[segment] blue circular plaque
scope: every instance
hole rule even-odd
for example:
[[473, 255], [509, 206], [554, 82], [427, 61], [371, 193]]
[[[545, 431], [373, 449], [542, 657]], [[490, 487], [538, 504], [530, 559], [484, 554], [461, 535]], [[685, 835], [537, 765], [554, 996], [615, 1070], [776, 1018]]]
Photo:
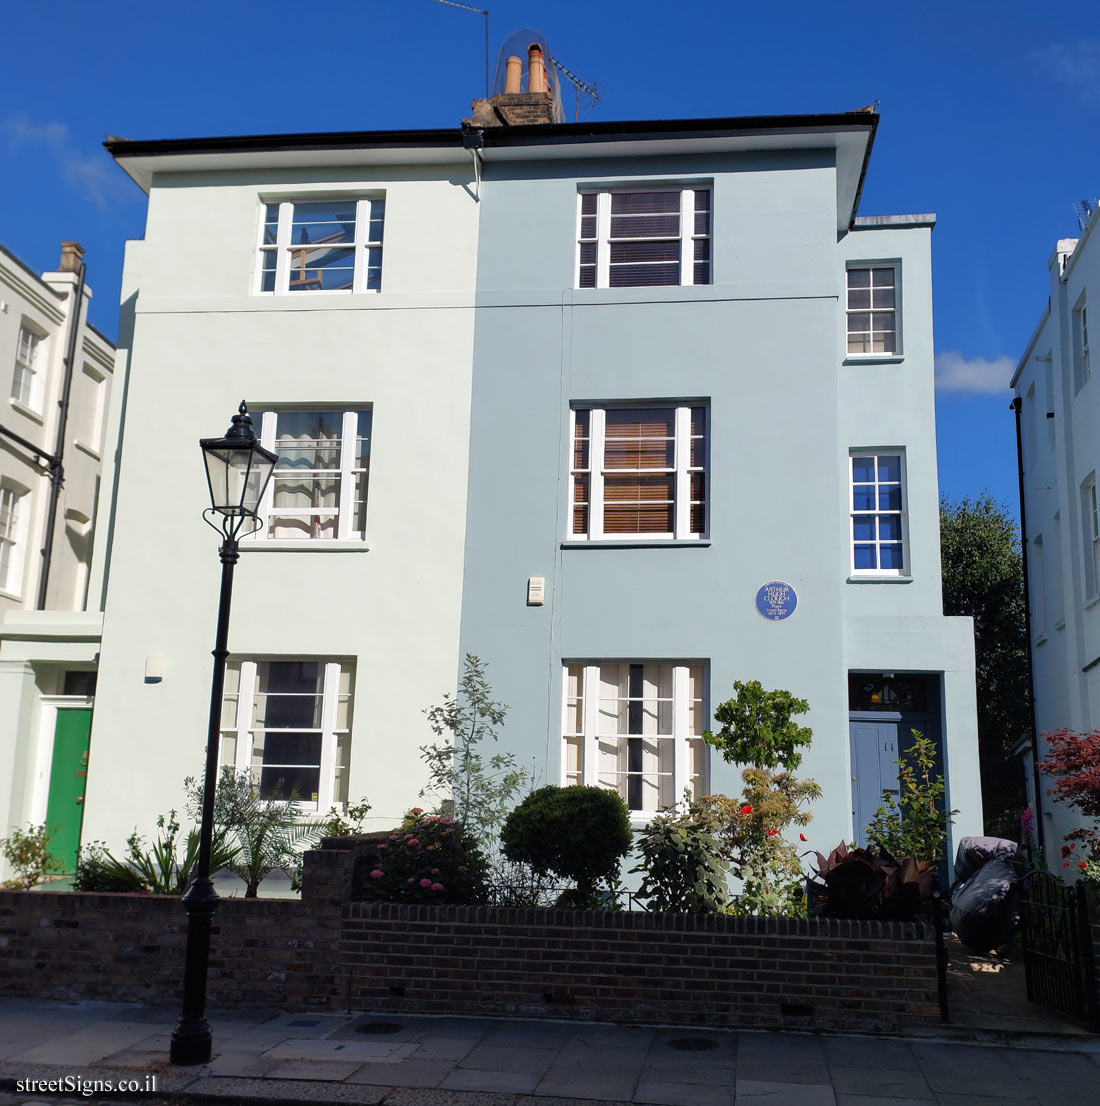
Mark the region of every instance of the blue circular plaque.
[[761, 586], [756, 595], [756, 609], [767, 620], [778, 621], [788, 618], [797, 608], [797, 595], [792, 585], [783, 581], [771, 581]]

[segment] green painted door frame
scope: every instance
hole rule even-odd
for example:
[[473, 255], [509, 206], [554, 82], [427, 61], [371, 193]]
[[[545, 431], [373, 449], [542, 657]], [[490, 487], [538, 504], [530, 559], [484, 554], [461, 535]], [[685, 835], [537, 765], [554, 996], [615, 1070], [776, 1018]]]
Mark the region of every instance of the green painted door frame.
[[71, 874], [75, 872], [77, 852], [80, 843], [86, 787], [92, 709], [88, 707], [58, 708], [55, 727], [49, 784], [46, 823], [51, 835], [49, 851], [57, 863], [50, 869], [59, 874]]

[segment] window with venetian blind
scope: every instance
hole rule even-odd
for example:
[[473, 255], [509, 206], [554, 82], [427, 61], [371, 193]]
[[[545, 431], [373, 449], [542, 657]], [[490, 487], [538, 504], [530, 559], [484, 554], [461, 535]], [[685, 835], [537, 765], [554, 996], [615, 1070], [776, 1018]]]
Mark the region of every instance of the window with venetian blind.
[[581, 192], [578, 198], [578, 241], [577, 286], [581, 288], [616, 288], [707, 285], [711, 283], [711, 189], [707, 187], [669, 187], [645, 190], [639, 188]]
[[577, 407], [571, 411], [572, 463], [570, 475], [570, 538], [591, 540], [643, 538], [692, 540], [706, 536], [708, 525], [708, 408], [705, 404], [605, 407]]
[[631, 812], [652, 813], [675, 806], [687, 789], [694, 798], [706, 792], [705, 727], [705, 667], [702, 663], [621, 662], [591, 661], [565, 664], [563, 694], [564, 698], [562, 785], [597, 785], [618, 792]]

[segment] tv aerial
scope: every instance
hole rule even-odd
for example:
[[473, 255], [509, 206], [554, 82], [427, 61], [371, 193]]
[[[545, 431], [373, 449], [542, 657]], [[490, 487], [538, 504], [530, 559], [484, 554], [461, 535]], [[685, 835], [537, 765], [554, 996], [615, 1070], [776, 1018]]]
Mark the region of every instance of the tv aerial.
[[575, 91], [575, 120], [579, 120], [580, 96], [582, 92], [590, 99], [585, 108], [590, 108], [600, 101], [600, 97], [596, 84], [590, 85], [583, 81], [563, 64], [556, 56], [551, 56], [551, 62], [559, 71], [573, 86]]

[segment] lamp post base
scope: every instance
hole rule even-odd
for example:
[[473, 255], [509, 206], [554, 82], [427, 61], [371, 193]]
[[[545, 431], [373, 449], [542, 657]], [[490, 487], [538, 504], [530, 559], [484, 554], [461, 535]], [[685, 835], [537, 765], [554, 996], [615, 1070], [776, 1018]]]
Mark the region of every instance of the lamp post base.
[[170, 1046], [170, 1062], [175, 1065], [186, 1066], [194, 1066], [209, 1063], [212, 1055], [212, 1031], [206, 1020], [202, 1018], [196, 1022], [181, 1023], [173, 1030]]

